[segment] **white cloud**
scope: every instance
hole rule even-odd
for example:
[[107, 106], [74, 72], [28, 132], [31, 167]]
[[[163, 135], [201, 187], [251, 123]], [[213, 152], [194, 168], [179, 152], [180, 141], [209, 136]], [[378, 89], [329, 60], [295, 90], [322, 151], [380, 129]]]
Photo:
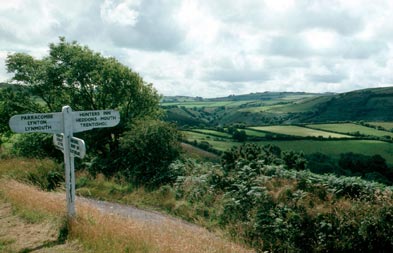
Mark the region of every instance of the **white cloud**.
[[8, 79], [12, 77], [8, 74], [7, 75], [5, 63], [8, 53], [9, 52], [0, 51], [0, 82], [3, 82], [8, 80]]
[[138, 17], [139, 13], [132, 8], [139, 7], [140, 1], [129, 1], [121, 2], [117, 4], [112, 0], [105, 0], [101, 7], [101, 16], [104, 21], [112, 24], [127, 25], [134, 26], [137, 22]]
[[154, 84], [158, 91], [166, 95], [217, 96], [270, 90], [323, 92], [328, 91], [338, 92], [361, 88], [393, 85], [391, 70], [393, 66], [393, 24], [390, 17], [393, 12], [393, 2], [388, 0], [335, 0], [331, 1], [289, 0], [262, 1], [256, 0], [217, 0], [213, 1], [193, 0], [102, 0], [66, 1], [0, 0], [0, 82], [10, 77], [5, 73], [4, 60], [8, 52], [25, 52], [37, 57], [46, 56], [49, 43], [56, 42], [58, 36], [64, 36], [69, 40], [75, 40], [107, 56], [113, 56], [140, 73], [145, 80]]

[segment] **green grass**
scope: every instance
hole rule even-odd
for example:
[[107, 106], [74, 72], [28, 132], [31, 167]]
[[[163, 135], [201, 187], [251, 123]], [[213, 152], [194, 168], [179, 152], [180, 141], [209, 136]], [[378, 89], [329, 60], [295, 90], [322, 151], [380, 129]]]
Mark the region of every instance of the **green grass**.
[[[242, 109], [238, 111], [246, 111], [255, 113], [258, 112], [268, 112], [281, 114], [286, 113], [298, 113], [314, 111], [316, 110], [318, 104], [322, 103], [330, 99], [330, 96], [323, 96], [319, 97], [311, 96], [306, 96], [299, 100], [299, 98], [291, 103], [280, 104], [274, 103], [268, 104], [265, 106], [255, 107]], [[283, 102], [290, 102], [292, 99], [283, 99], [282, 103]]]
[[237, 111], [246, 112], [258, 113], [261, 112], [266, 112], [274, 110], [276, 112], [282, 113], [281, 112], [280, 108], [281, 108], [287, 105], [279, 104], [267, 104], [265, 105], [254, 107], [252, 107], [240, 109]]
[[363, 135], [375, 136], [378, 137], [389, 136], [393, 137], [393, 133], [388, 132], [379, 130], [364, 126], [351, 123], [342, 123], [338, 124], [317, 124], [307, 125], [307, 127], [329, 131], [339, 132], [340, 133], [353, 134], [357, 132], [358, 132]]
[[185, 136], [186, 140], [191, 141], [189, 142], [196, 141], [200, 142], [205, 141], [212, 145], [214, 149], [221, 151], [225, 151], [236, 145], [240, 145], [241, 143], [230, 141], [224, 139], [220, 139], [206, 134], [197, 133], [188, 131], [182, 131]]
[[[293, 140], [283, 141], [279, 140], [253, 142], [260, 145], [267, 145], [269, 144], [278, 146], [283, 150], [289, 150], [302, 151], [306, 154], [320, 152], [337, 158], [342, 153], [352, 152], [370, 156], [378, 154], [385, 158], [388, 163], [393, 165], [393, 144], [391, 143], [375, 140], [362, 140], [348, 139], [342, 140], [336, 139], [338, 140]], [[225, 140], [218, 140], [208, 135], [193, 132], [183, 131], [188, 141], [193, 141], [195, 140], [199, 142], [206, 141], [215, 149], [222, 151], [229, 150], [231, 147], [240, 145], [243, 143]]]
[[230, 134], [223, 132], [213, 130], [205, 129], [193, 129], [193, 131], [214, 136], [216, 136], [224, 138], [232, 138], [232, 136]]
[[289, 105], [285, 105], [280, 108], [278, 108], [279, 111], [289, 113], [299, 113], [304, 112], [315, 111], [318, 105], [327, 101], [332, 98], [329, 96], [322, 96], [320, 97], [314, 97], [305, 99], [294, 103]]
[[223, 106], [230, 107], [236, 107], [245, 104], [250, 103], [255, 101], [246, 100], [242, 100], [244, 101], [204, 101], [194, 102], [196, 101], [188, 102], [165, 102], [160, 105], [165, 106], [179, 106], [179, 107], [183, 106], [186, 108], [192, 108], [197, 107], [195, 108], [208, 107], [219, 107]]
[[48, 215], [40, 212], [33, 211], [29, 209], [23, 208], [22, 206], [18, 205], [14, 205], [12, 210], [14, 215], [16, 215], [18, 216], [28, 223], [33, 224], [43, 223], [44, 221], [48, 219]]
[[260, 127], [251, 127], [251, 129], [279, 134], [289, 135], [303, 137], [320, 137], [320, 136], [324, 138], [353, 138], [350, 136], [341, 134], [331, 133], [323, 131], [311, 129], [303, 127], [295, 126], [262, 126]]
[[289, 150], [302, 151], [306, 154], [310, 154], [312, 153], [319, 152], [337, 157], [342, 153], [352, 152], [371, 156], [378, 154], [385, 158], [389, 164], [393, 165], [393, 144], [381, 141], [373, 140], [306, 140], [298, 140], [294, 141], [266, 141], [254, 142], [261, 145], [265, 145], [269, 144], [278, 146], [283, 150]]
[[389, 131], [389, 130], [393, 129], [393, 122], [366, 122], [369, 124], [375, 126], [380, 126]]
[[265, 137], [266, 135], [266, 133], [265, 132], [255, 131], [257, 130], [245, 129], [240, 129], [245, 131], [247, 136], [256, 137]]

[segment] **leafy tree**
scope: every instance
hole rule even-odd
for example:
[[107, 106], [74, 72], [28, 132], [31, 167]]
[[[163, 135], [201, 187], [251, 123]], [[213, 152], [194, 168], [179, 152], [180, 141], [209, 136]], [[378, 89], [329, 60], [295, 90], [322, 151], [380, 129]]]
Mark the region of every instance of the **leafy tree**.
[[[7, 111], [0, 116], [8, 119], [10, 115], [23, 112], [49, 112], [60, 111], [63, 105], [69, 105], [74, 111], [87, 110], [94, 110], [115, 109], [120, 112], [121, 120], [119, 125], [113, 128], [104, 128], [77, 134], [86, 141], [89, 156], [86, 160], [91, 172], [104, 172], [108, 175], [114, 174], [118, 169], [123, 153], [120, 149], [120, 136], [129, 129], [129, 123], [158, 118], [163, 114], [158, 104], [160, 97], [151, 84], [146, 84], [139, 75], [112, 57], [107, 58], [75, 42], [67, 42], [62, 36], [58, 43], [49, 44], [49, 55], [41, 59], [36, 59], [26, 53], [16, 53], [8, 56], [6, 61], [7, 71], [13, 74], [12, 81], [23, 86], [28, 92], [27, 94], [15, 91], [2, 94], [9, 97], [10, 105], [1, 104], [0, 110]], [[146, 126], [141, 123], [134, 123], [131, 128], [141, 137], [144, 130], [149, 130], [146, 134], [152, 134], [163, 141], [168, 139], [170, 134], [175, 134], [175, 130], [165, 133], [155, 134], [153, 125]], [[146, 144], [155, 144], [145, 135], [145, 144], [137, 150], [145, 154], [162, 151], [155, 147], [151, 147]], [[165, 128], [157, 121], [156, 123], [160, 131]], [[144, 163], [157, 162], [156, 160], [148, 158]], [[131, 134], [127, 134], [125, 139], [131, 138]], [[37, 106], [36, 101], [40, 101], [41, 106]], [[20, 100], [29, 101], [25, 104]], [[25, 96], [18, 97], [18, 93]], [[12, 97], [18, 98], [12, 101]], [[162, 136], [168, 136], [165, 140]], [[160, 145], [165, 145], [161, 141]]]
[[57, 159], [55, 160], [62, 161], [63, 155], [59, 151], [54, 148], [53, 144], [53, 140], [51, 135], [43, 133], [30, 133], [28, 134], [24, 134], [19, 137], [13, 147], [13, 154], [20, 156], [34, 158], [44, 158], [49, 156]]
[[9, 132], [9, 128], [8, 124], [10, 117], [18, 113], [22, 113], [31, 111], [36, 110], [40, 110], [40, 106], [36, 103], [32, 99], [31, 95], [26, 88], [18, 85], [11, 87], [7, 87], [0, 90], [0, 133], [5, 133]]
[[295, 151], [285, 151], [287, 152], [283, 152], [283, 158], [284, 162], [288, 169], [303, 170], [306, 168], [307, 161], [304, 157], [304, 155], [301, 151], [300, 153]]
[[121, 173], [136, 184], [141, 184], [151, 186], [157, 186], [162, 184], [174, 182], [180, 172], [169, 166], [179, 155], [181, 150], [179, 142], [181, 136], [175, 127], [167, 123], [156, 120], [152, 120], [148, 121], [144, 120], [133, 123], [130, 130], [124, 133], [121, 140], [122, 165]]
[[245, 142], [247, 140], [247, 136], [245, 131], [244, 130], [238, 131], [240, 130], [235, 130], [232, 135], [232, 138], [237, 141], [241, 142]]
[[98, 131], [87, 133], [83, 136], [89, 144], [89, 148], [100, 153], [108, 152], [107, 147], [116, 148], [120, 134], [125, 130], [126, 123], [135, 119], [146, 117], [155, 117], [160, 114], [159, 105], [159, 96], [149, 83], [148, 86], [139, 75], [113, 58], [106, 58], [75, 42], [70, 43], [65, 41], [65, 38], [60, 38], [59, 44], [49, 44], [49, 56], [39, 59], [35, 59], [31, 56], [24, 53], [18, 53], [8, 56], [6, 63], [8, 72], [15, 74], [12, 79], [18, 83], [26, 85], [30, 90], [32, 94], [42, 100], [44, 104], [43, 111], [60, 111], [63, 105], [69, 105], [75, 110], [118, 109], [121, 114], [121, 124], [114, 129], [102, 129]]

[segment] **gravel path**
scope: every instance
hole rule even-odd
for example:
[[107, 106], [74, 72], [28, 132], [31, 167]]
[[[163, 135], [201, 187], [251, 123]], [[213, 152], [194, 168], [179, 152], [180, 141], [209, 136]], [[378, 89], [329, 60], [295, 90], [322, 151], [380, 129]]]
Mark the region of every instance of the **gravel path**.
[[170, 221], [178, 223], [187, 226], [195, 228], [199, 228], [199, 226], [188, 222], [181, 219], [177, 218], [158, 212], [149, 210], [145, 210], [129, 205], [120, 204], [111, 202], [92, 199], [81, 197], [77, 197], [77, 202], [85, 203], [96, 208], [101, 212], [105, 213], [118, 215], [124, 217], [129, 218], [148, 223], [164, 223]]

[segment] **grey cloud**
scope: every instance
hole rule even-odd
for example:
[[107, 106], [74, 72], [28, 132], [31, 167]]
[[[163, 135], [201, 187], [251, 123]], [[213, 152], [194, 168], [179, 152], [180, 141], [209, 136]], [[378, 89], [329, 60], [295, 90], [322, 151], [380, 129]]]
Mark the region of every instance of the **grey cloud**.
[[384, 51], [387, 51], [389, 48], [386, 42], [374, 40], [375, 41], [369, 41], [355, 40], [351, 39], [353, 40], [348, 40], [343, 42], [339, 50], [342, 52], [340, 52], [344, 58], [353, 59], [365, 59]]
[[313, 82], [332, 83], [338, 83], [342, 81], [346, 78], [346, 75], [344, 74], [312, 74], [308, 76], [308, 80], [309, 80]]
[[307, 29], [317, 28], [328, 29], [333, 30], [342, 35], [350, 35], [356, 33], [360, 31], [364, 28], [364, 22], [361, 18], [352, 16], [346, 11], [340, 10], [327, 9], [321, 8], [317, 10], [313, 9], [303, 9], [299, 8], [293, 14], [288, 17], [288, 27], [293, 29], [297, 31], [301, 31]]
[[184, 31], [181, 30], [175, 21], [173, 16], [176, 9], [176, 5], [167, 3], [166, 1], [158, 0], [154, 0], [150, 1], [141, 1], [141, 5], [137, 9], [139, 15], [138, 16], [136, 24], [134, 25], [107, 24], [106, 29], [113, 42], [116, 46], [133, 48], [145, 50], [158, 51], [177, 51], [182, 49], [179, 47], [184, 37]]
[[307, 46], [304, 40], [299, 36], [296, 36], [291, 35], [287, 36], [280, 36], [274, 37], [272, 38], [268, 47], [261, 50], [265, 53], [273, 55], [277, 55], [291, 57], [295, 57], [299, 58], [306, 57], [312, 54], [313, 53], [311, 49]]
[[260, 82], [265, 81], [270, 79], [270, 74], [262, 70], [241, 69], [227, 68], [220, 68], [222, 69], [218, 69], [208, 72], [204, 79], [207, 80], [214, 81], [237, 82]]
[[260, 50], [262, 53], [272, 55], [288, 57], [301, 58], [299, 59], [315, 56], [329, 58], [341, 57], [345, 59], [365, 59], [377, 55], [382, 52], [390, 50], [389, 49], [387, 42], [378, 40], [366, 41], [349, 37], [340, 37], [335, 45], [330, 48], [320, 49], [314, 49], [308, 46], [306, 42], [298, 35], [289, 35], [285, 36], [278, 36], [272, 38], [269, 45]]
[[220, 20], [228, 24], [234, 23], [243, 25], [245, 24], [267, 30], [279, 30], [294, 34], [310, 29], [317, 28], [333, 30], [342, 35], [349, 35], [354, 34], [362, 30], [365, 26], [365, 22], [362, 17], [353, 15], [349, 10], [339, 9], [338, 4], [329, 1], [321, 3], [317, 1], [311, 0], [296, 1], [296, 6], [284, 13], [271, 13], [271, 11], [262, 1], [241, 1], [241, 5], [237, 0], [230, 1], [226, 0], [222, 1], [216, 1], [209, 2], [210, 10], [215, 13]]

